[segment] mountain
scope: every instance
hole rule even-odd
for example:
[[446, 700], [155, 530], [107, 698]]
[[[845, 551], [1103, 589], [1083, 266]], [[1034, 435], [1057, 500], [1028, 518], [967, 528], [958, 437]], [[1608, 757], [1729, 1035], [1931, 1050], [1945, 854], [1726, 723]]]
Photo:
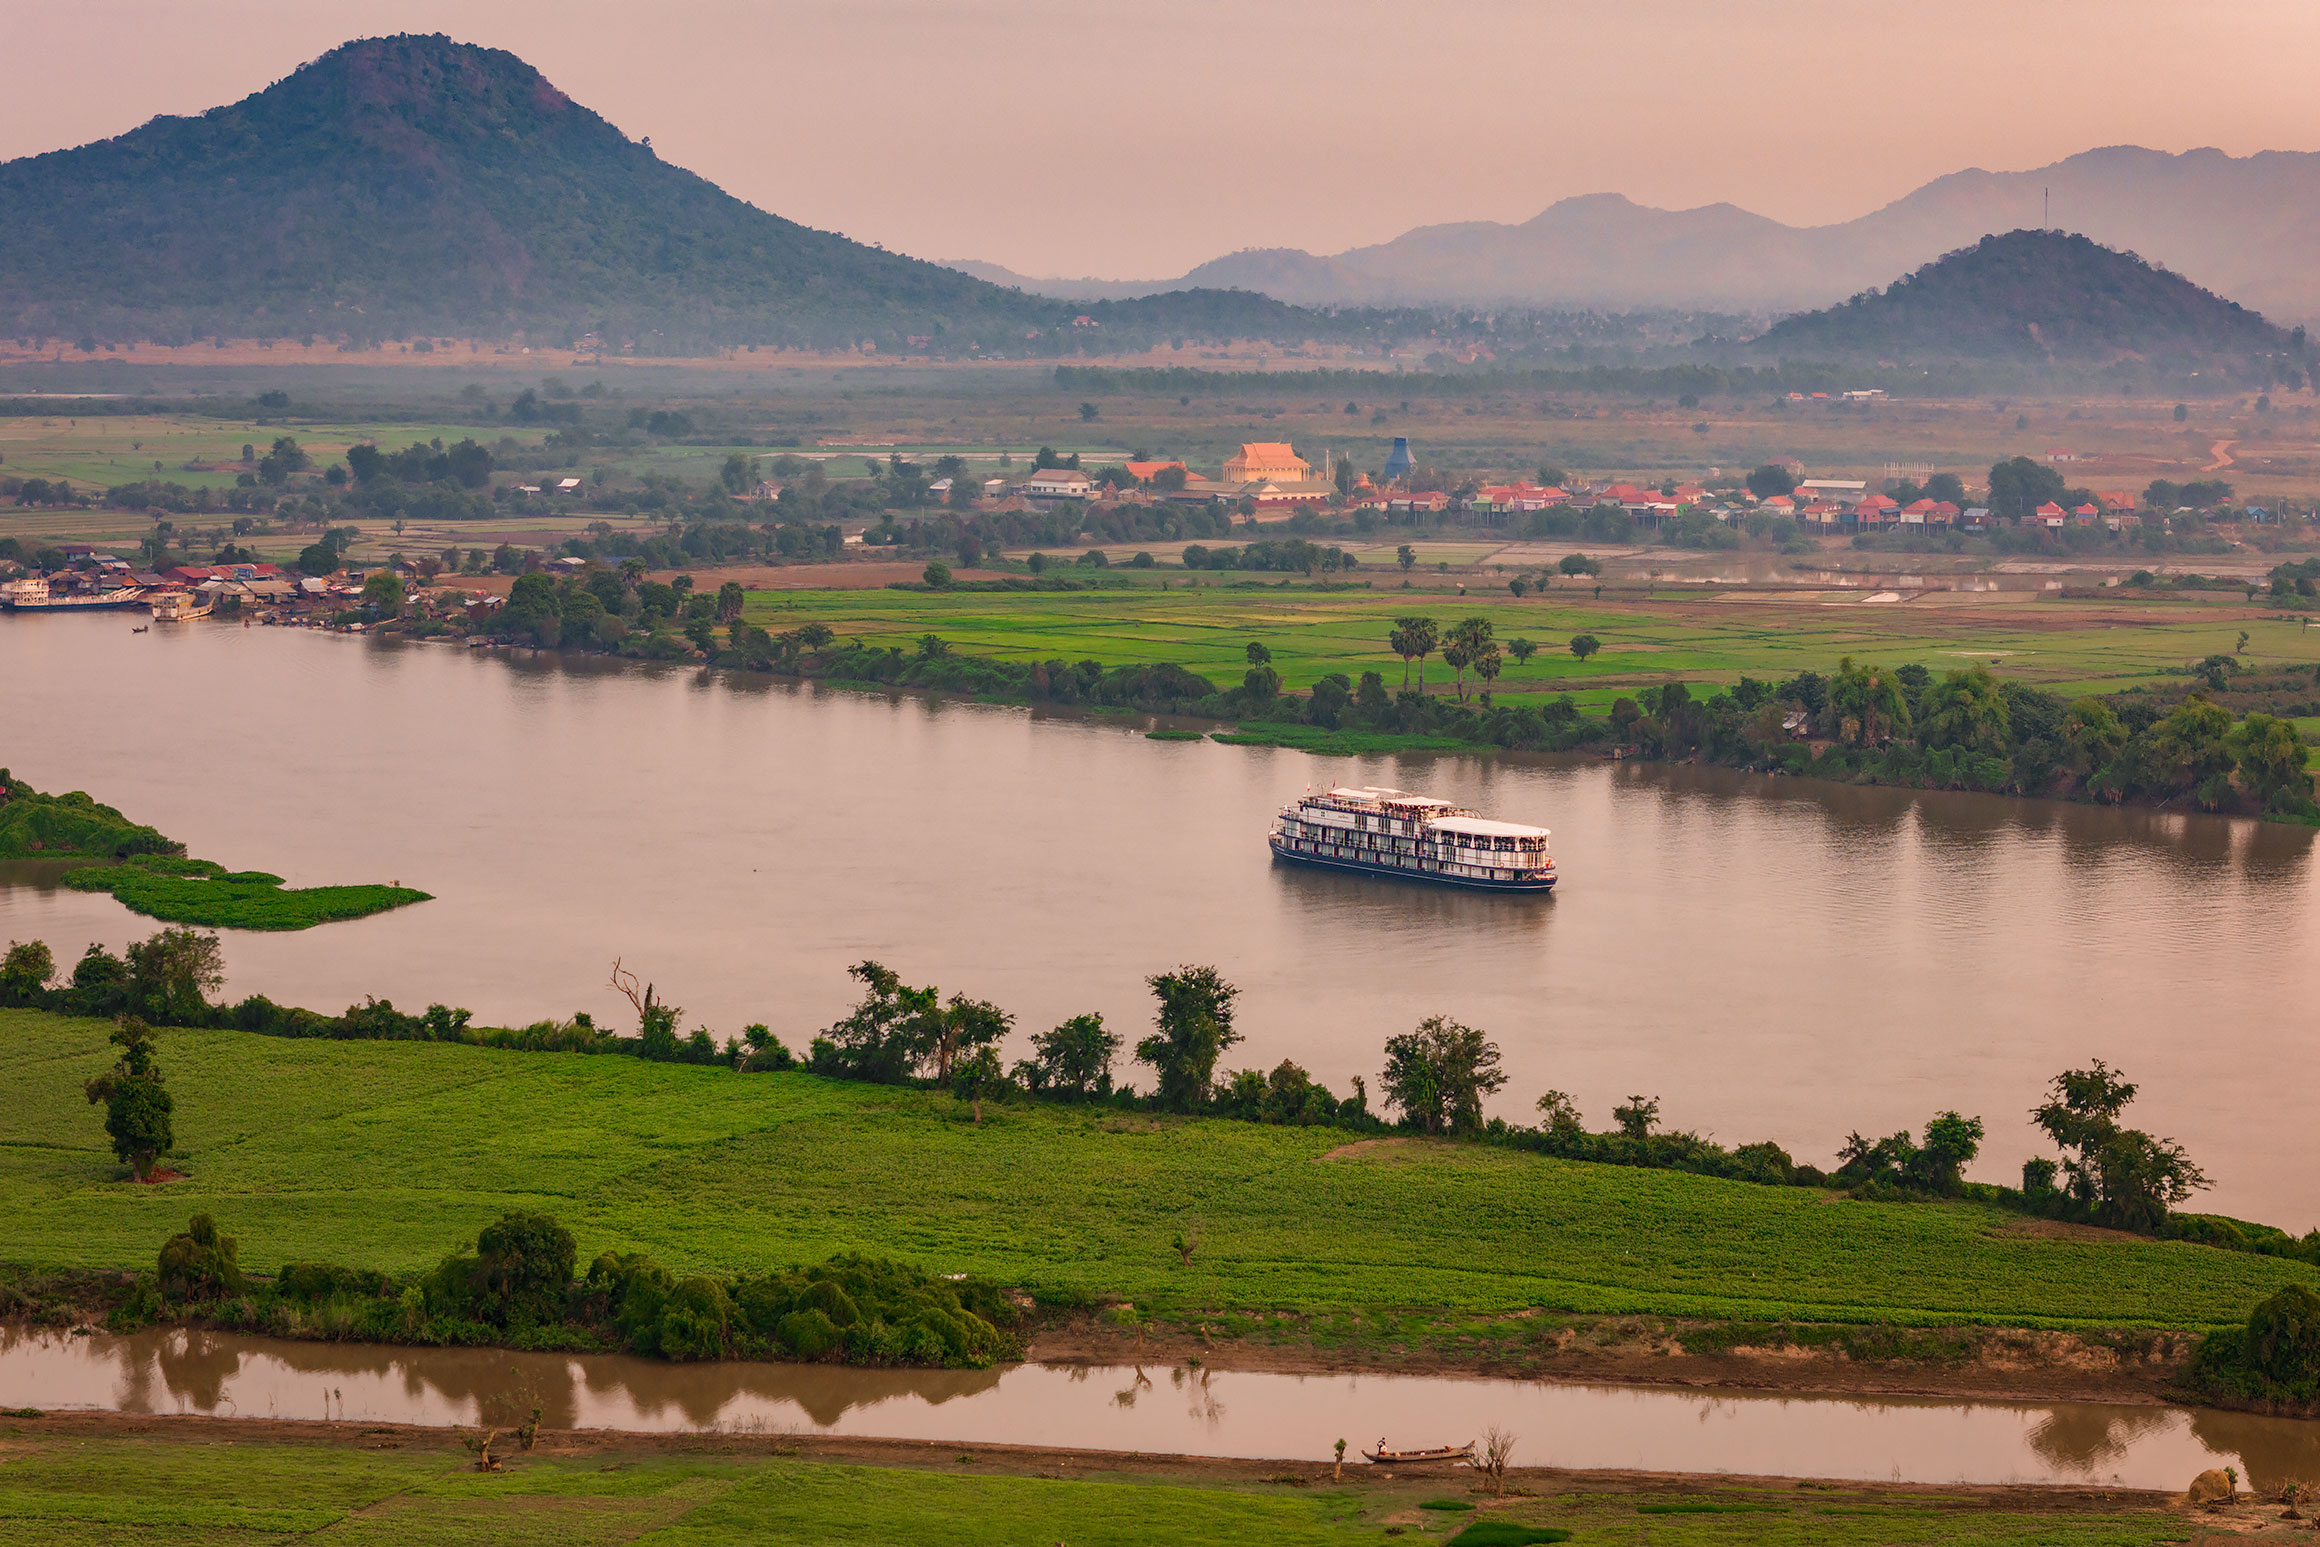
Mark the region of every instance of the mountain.
[[[1283, 249], [1252, 250], [1211, 260], [1184, 277], [1105, 292], [1143, 295], [1185, 283], [1254, 289], [1297, 304], [1515, 304], [1556, 308], [1670, 308], [1775, 313], [1825, 305], [1989, 235], [2027, 227], [2064, 229], [2149, 258], [2279, 318], [2320, 320], [2320, 270], [2297, 256], [2320, 244], [2320, 153], [2266, 152], [2237, 158], [2209, 148], [2173, 154], [2136, 147], [2110, 147], [2023, 172], [1963, 171], [1945, 176], [1856, 221], [1795, 228], [1724, 203], [1676, 212], [1645, 207], [1613, 193], [1564, 199], [1524, 223], [1467, 222], [1418, 228], [1391, 241], [1324, 257]], [[1010, 279], [1028, 290], [1074, 295], [1050, 281]]]
[[0, 164], [0, 333], [185, 341], [202, 336], [347, 335], [361, 342], [422, 334], [634, 338], [679, 348], [720, 343], [905, 346], [913, 333], [952, 353], [973, 342], [1057, 353], [1175, 334], [1296, 337], [1343, 326], [1253, 294], [1161, 297], [1107, 310], [1074, 328], [1076, 309], [792, 222], [749, 205], [660, 157], [560, 91], [512, 53], [408, 34], [349, 42], [245, 100], [191, 118], [161, 117], [113, 140]]
[[1835, 307], [1787, 318], [1754, 342], [1757, 353], [1792, 358], [1879, 358], [1911, 363], [1933, 360], [2030, 361], [2099, 366], [2128, 357], [2184, 365], [2271, 355], [2302, 356], [2304, 343], [2262, 316], [2172, 273], [2076, 234], [2017, 229], [1946, 255], [1884, 288], [1863, 293]]

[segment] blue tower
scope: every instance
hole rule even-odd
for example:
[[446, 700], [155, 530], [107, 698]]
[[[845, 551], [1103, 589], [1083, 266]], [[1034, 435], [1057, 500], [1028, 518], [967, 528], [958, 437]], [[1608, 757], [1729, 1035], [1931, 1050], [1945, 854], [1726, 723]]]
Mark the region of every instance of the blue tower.
[[1382, 471], [1385, 480], [1394, 481], [1406, 477], [1412, 470], [1414, 464], [1408, 437], [1396, 436]]

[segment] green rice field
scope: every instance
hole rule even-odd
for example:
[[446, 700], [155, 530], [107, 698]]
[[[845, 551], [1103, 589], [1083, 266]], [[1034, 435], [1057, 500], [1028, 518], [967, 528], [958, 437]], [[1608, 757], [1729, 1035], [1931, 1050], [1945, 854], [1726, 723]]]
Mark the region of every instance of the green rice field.
[[[1235, 584], [1203, 575], [1199, 583], [1073, 592], [983, 592], [880, 589], [752, 591], [746, 618], [774, 632], [818, 620], [848, 638], [909, 649], [931, 632], [963, 651], [1014, 660], [1093, 659], [1107, 666], [1174, 662], [1228, 686], [1240, 681], [1248, 643], [1264, 643], [1287, 688], [1303, 688], [1329, 672], [1379, 671], [1398, 689], [1404, 666], [1385, 643], [1396, 616], [1417, 612], [1449, 625], [1469, 615], [1488, 617], [1500, 646], [1520, 636], [1542, 647], [1527, 665], [1507, 658], [1497, 696], [1572, 692], [1582, 697], [1679, 679], [1710, 684], [1832, 670], [1843, 657], [1897, 665], [1916, 661], [1937, 672], [1978, 665], [2060, 691], [2116, 691], [2172, 673], [2209, 654], [2234, 652], [2240, 630], [2251, 635], [2243, 660], [2253, 666], [2320, 665], [2320, 633], [2227, 593], [2131, 604], [2009, 598], [2000, 603], [1940, 601], [1908, 606], [1863, 604], [1857, 593], [1609, 595], [1599, 601], [1577, 586], [1532, 599], [1461, 597], [1380, 580], [1374, 590]], [[1569, 639], [1584, 632], [1600, 640], [1601, 652], [1582, 663], [1567, 651]], [[1437, 655], [1424, 664], [1429, 691], [1449, 689], [1453, 675]]]

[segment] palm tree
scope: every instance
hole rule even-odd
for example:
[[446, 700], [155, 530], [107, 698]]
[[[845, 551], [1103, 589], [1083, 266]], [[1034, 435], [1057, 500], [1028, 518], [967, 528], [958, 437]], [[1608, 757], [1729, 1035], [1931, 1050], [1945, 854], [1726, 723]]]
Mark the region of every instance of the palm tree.
[[[1461, 619], [1450, 632], [1450, 644], [1444, 647], [1445, 660], [1450, 661], [1459, 671], [1458, 689], [1459, 695], [1463, 701], [1463, 669], [1477, 661], [1487, 652], [1493, 651], [1493, 626], [1487, 618], [1477, 615]], [[1453, 647], [1457, 652], [1455, 660], [1452, 654]]]
[[1480, 682], [1480, 693], [1487, 704], [1495, 680], [1503, 668], [1503, 658], [1496, 646], [1488, 646], [1474, 659], [1473, 666]]
[[1410, 674], [1410, 661], [1415, 652], [1411, 648], [1408, 631], [1398, 624], [1389, 632], [1389, 647], [1404, 661], [1404, 689], [1408, 689]]
[[1424, 695], [1424, 659], [1440, 645], [1442, 635], [1438, 623], [1430, 617], [1414, 616], [1397, 620], [1410, 651], [1418, 662], [1417, 683], [1419, 694]]

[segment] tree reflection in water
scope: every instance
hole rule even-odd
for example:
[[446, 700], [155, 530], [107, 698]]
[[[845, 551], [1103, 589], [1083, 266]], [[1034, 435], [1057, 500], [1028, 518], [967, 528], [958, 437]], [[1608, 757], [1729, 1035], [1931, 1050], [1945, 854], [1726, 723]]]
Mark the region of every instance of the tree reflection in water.
[[2027, 1438], [2033, 1451], [2059, 1472], [2106, 1476], [2136, 1443], [2182, 1423], [2181, 1413], [2156, 1408], [2132, 1411], [2086, 1405], [2065, 1405], [2048, 1409], [2045, 1416], [2029, 1430]]

